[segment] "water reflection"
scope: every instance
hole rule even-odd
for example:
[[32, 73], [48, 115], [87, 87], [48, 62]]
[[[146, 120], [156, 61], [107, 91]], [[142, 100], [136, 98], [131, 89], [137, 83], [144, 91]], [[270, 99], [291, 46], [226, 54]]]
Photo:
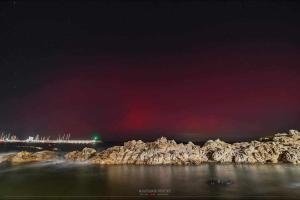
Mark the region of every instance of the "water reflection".
[[[110, 195], [119, 196], [136, 196], [140, 195], [140, 191], [159, 190], [159, 189], [168, 191], [168, 195], [176, 195], [183, 196], [187, 195], [210, 196], [232, 196], [232, 195], [244, 197], [263, 196], [270, 195], [275, 196], [300, 197], [300, 173], [299, 166], [291, 165], [261, 165], [205, 164], [198, 166], [132, 166], [128, 165], [114, 166], [94, 166], [75, 164], [76, 165], [65, 162], [57, 164], [33, 164], [22, 167], [18, 166], [11, 166], [0, 170], [0, 194], [4, 196], [11, 195], [75, 195], [106, 196]], [[213, 178], [225, 180], [230, 180], [230, 185], [207, 184], [207, 181]]]

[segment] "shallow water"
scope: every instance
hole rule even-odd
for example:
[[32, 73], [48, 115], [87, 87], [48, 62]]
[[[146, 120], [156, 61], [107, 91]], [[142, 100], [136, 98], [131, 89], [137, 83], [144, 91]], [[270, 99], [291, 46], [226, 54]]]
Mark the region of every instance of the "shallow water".
[[[264, 198], [274, 199], [291, 198], [300, 198], [300, 166], [292, 165], [263, 165], [205, 164], [198, 166], [134, 166], [130, 165], [108, 166], [98, 166], [82, 164], [72, 164], [62, 161], [32, 164], [26, 165], [8, 166], [0, 165], [0, 198], [20, 198], [24, 199], [43, 198], [51, 198], [55, 199], [66, 198], [82, 198], [86, 199], [103, 198], [110, 196], [117, 198], [141, 198], [147, 196], [163, 197], [200, 198], [229, 198], [236, 197], [245, 199]], [[209, 184], [206, 182], [213, 179], [230, 180], [231, 184], [227, 185]]]

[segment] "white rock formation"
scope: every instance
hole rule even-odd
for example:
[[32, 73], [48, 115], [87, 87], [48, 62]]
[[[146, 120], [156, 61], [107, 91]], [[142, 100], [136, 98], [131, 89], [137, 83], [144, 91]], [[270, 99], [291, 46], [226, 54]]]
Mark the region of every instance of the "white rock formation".
[[97, 154], [89, 160], [91, 163], [100, 164], [134, 164], [157, 165], [161, 164], [180, 165], [197, 165], [206, 162], [213, 162], [228, 163], [232, 162], [237, 163], [279, 163], [286, 162], [295, 164], [300, 162], [300, 132], [295, 130], [291, 130], [287, 133], [280, 133], [267, 137], [258, 139], [260, 141], [243, 142], [230, 144], [220, 140], [209, 140], [201, 147], [190, 142], [187, 144], [178, 144], [173, 140], [168, 140], [163, 137], [153, 142], [145, 143], [141, 141], [134, 141], [125, 142], [123, 146], [112, 147]]

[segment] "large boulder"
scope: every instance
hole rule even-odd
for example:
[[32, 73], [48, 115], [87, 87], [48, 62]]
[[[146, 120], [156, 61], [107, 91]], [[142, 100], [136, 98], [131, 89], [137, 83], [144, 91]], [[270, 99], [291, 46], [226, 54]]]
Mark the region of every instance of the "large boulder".
[[68, 153], [64, 156], [65, 158], [65, 159], [73, 161], [85, 161], [91, 158], [96, 154], [96, 150], [92, 148], [88, 148], [86, 147], [81, 151], [73, 151]]
[[213, 161], [222, 162], [232, 162], [233, 158], [233, 152], [231, 148], [221, 148], [223, 149], [219, 149], [213, 152], [211, 157]]
[[243, 152], [239, 152], [241, 153], [237, 153], [234, 157], [234, 160], [232, 160], [236, 163], [256, 163], [257, 161], [254, 157], [253, 155], [246, 154]]
[[203, 145], [201, 149], [205, 154], [207, 158], [211, 161], [224, 162], [230, 162], [231, 159], [232, 161], [232, 148], [231, 144], [225, 142], [220, 140], [221, 139], [218, 139], [214, 140], [209, 140]]
[[11, 158], [11, 162], [14, 163], [18, 163], [31, 162], [35, 161], [35, 157], [32, 154], [32, 153], [24, 151], [20, 151], [22, 152], [19, 152], [14, 156]]
[[300, 163], [300, 152], [298, 150], [294, 149], [291, 149], [288, 151], [283, 152], [282, 156], [281, 154], [281, 161], [284, 162], [296, 164]]
[[10, 158], [10, 161], [13, 163], [24, 163], [33, 162], [48, 161], [53, 160], [57, 158], [57, 156], [56, 152], [50, 151], [42, 151], [34, 153], [24, 151], [20, 151], [22, 152], [19, 152]]
[[278, 133], [271, 136], [264, 137], [259, 139], [262, 142], [276, 142], [280, 144], [287, 145], [291, 145], [296, 144], [300, 145], [300, 132], [296, 130], [289, 130], [289, 132], [287, 133]]
[[258, 161], [254, 158], [255, 147], [259, 145], [260, 145], [260, 143], [256, 141], [252, 141], [251, 143], [246, 142], [236, 143], [232, 144], [234, 150], [233, 161], [233, 162], [238, 163], [254, 163]]

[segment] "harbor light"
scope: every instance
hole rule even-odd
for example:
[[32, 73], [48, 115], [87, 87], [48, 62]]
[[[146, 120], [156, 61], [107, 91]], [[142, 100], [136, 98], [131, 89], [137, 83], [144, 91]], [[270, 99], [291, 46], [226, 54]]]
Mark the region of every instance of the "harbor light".
[[96, 141], [100, 140], [99, 139], [99, 137], [98, 136], [94, 136], [93, 140]]
[[98, 140], [102, 140], [101, 139], [100, 135], [96, 132], [92, 134], [92, 140], [95, 142], [100, 141]]

